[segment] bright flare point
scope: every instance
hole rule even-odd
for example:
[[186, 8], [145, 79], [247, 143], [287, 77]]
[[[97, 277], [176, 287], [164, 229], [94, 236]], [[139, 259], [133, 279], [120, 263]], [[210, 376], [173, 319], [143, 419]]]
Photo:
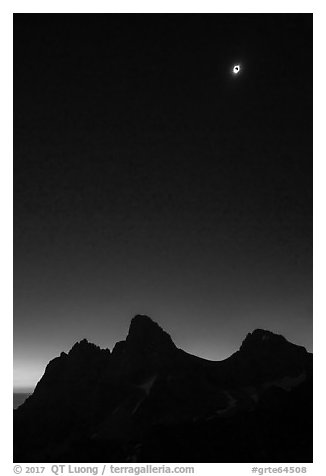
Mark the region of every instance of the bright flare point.
[[240, 65], [235, 65], [233, 68], [233, 72], [234, 74], [238, 74], [240, 71]]

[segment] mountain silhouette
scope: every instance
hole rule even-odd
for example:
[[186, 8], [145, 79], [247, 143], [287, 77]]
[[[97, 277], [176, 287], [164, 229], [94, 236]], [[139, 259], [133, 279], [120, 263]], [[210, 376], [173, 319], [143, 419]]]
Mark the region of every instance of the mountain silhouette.
[[289, 342], [284, 337], [259, 328], [246, 336], [238, 351], [223, 361], [213, 362], [192, 355], [176, 347], [171, 338], [160, 326], [147, 316], [139, 315], [132, 319], [126, 340], [117, 343], [112, 350], [102, 349], [84, 339], [74, 345], [68, 354], [64, 353], [49, 362], [33, 393], [14, 413], [14, 462], [246, 462], [312, 462], [312, 355], [302, 347]]

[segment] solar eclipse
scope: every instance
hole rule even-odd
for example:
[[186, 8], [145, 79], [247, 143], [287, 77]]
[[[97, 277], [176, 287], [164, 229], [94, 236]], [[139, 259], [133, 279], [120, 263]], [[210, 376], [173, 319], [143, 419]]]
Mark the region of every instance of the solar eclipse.
[[234, 75], [235, 75], [239, 74], [241, 69], [239, 64], [235, 65], [234, 64], [232, 71]]

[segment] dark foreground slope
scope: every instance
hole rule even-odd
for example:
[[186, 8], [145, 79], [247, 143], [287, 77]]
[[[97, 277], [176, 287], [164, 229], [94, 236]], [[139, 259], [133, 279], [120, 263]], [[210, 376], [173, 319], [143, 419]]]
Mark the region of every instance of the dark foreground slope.
[[126, 341], [117, 343], [112, 352], [104, 350], [84, 340], [74, 345], [68, 354], [63, 353], [49, 363], [33, 394], [14, 413], [14, 462], [312, 462], [312, 356], [304, 348], [288, 342], [284, 337], [259, 329], [247, 335], [238, 352], [222, 362], [211, 362], [188, 354], [176, 347], [168, 334], [147, 316], [137, 316], [132, 320]]

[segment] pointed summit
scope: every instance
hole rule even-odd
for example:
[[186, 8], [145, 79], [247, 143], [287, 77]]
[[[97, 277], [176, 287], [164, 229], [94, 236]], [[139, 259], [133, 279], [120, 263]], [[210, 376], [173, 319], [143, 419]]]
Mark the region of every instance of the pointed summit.
[[90, 342], [85, 338], [80, 341], [75, 343], [68, 353], [68, 356], [73, 357], [79, 357], [83, 356], [86, 358], [90, 356], [102, 354], [107, 353], [105, 354], [110, 354], [110, 353], [109, 349], [102, 349], [98, 346]]
[[136, 315], [131, 321], [128, 335], [126, 341], [127, 345], [133, 348], [140, 348], [144, 350], [154, 350], [159, 351], [168, 348], [176, 348], [169, 334], [164, 331], [160, 326], [149, 317], [145, 315]]
[[[243, 456], [248, 454], [260, 461], [283, 460], [285, 447], [288, 443], [285, 461], [290, 461], [294, 455], [301, 459], [302, 446], [298, 445], [311, 430], [312, 396], [312, 356], [304, 348], [290, 343], [283, 337], [258, 328], [246, 336], [240, 349], [227, 359], [217, 362], [202, 359], [177, 348], [168, 334], [148, 316], [138, 315], [131, 320], [127, 339], [116, 344], [112, 353], [100, 348], [84, 339], [74, 345], [68, 354], [63, 353], [49, 363], [33, 394], [15, 412], [14, 421], [15, 429], [14, 454], [15, 461], [76, 461], [113, 459], [122, 462], [154, 460], [171, 460], [180, 450], [180, 460], [192, 460], [194, 447], [202, 461], [209, 461], [219, 446], [233, 459], [236, 451], [238, 461], [243, 461]], [[261, 454], [261, 448], [272, 448], [271, 453]], [[240, 435], [241, 439], [234, 441], [234, 435]], [[279, 441], [279, 433], [286, 436]], [[272, 441], [270, 435], [276, 435]]]
[[172, 340], [169, 334], [164, 331], [160, 326], [149, 317], [144, 315], [136, 315], [131, 321], [128, 334], [125, 341], [117, 342], [112, 352], [111, 368], [115, 375], [127, 375], [130, 380], [135, 376], [144, 378], [151, 377], [161, 369], [166, 369], [167, 366], [173, 366], [175, 362], [175, 355], [179, 352]]
[[273, 334], [275, 333], [262, 329], [255, 329], [252, 333], [248, 333], [246, 337], [242, 343], [240, 350], [244, 351], [253, 348], [268, 347], [276, 345], [280, 345], [284, 346], [288, 343], [285, 338], [281, 335]]
[[270, 331], [261, 329], [256, 329], [251, 333], [247, 334], [240, 348], [240, 351], [251, 352], [258, 352], [263, 350], [265, 352], [271, 351], [274, 352], [280, 352], [282, 353], [291, 351], [302, 352], [306, 353], [305, 348], [291, 343], [284, 337], [282, 335], [276, 334]]
[[271, 380], [287, 376], [298, 376], [303, 372], [307, 365], [308, 353], [304, 347], [291, 343], [284, 336], [262, 329], [257, 329], [247, 335], [236, 355], [236, 359], [240, 365], [242, 378], [248, 381], [254, 380], [257, 381]]

